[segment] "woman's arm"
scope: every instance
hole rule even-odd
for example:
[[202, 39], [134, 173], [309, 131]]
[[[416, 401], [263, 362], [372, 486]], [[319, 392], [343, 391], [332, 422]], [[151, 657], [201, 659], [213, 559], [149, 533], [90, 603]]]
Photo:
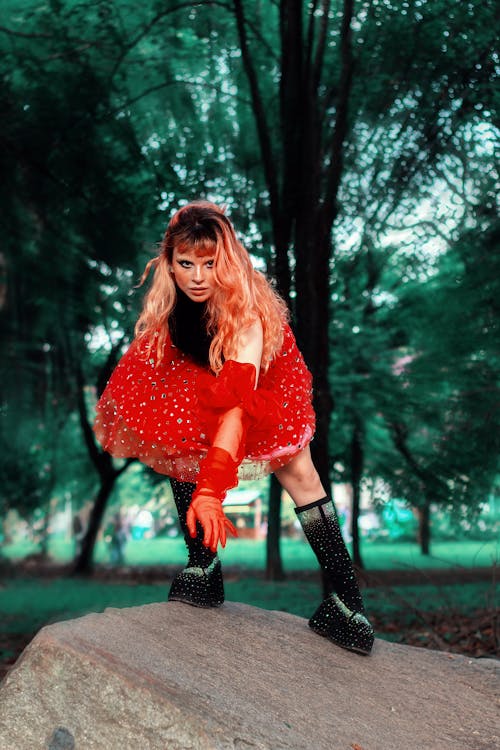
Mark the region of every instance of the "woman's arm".
[[196, 522], [200, 523], [204, 532], [203, 544], [215, 552], [219, 543], [225, 547], [227, 531], [237, 536], [236, 529], [223, 513], [222, 504], [228, 489], [237, 485], [237, 468], [244, 456], [245, 441], [249, 420], [243, 404], [257, 387], [263, 344], [263, 333], [260, 320], [241, 333], [236, 357], [232, 360], [226, 361], [219, 376], [223, 381], [230, 398], [239, 400], [240, 404], [221, 410], [208, 453], [201, 465], [196, 488], [187, 515], [187, 525], [192, 538], [197, 535]]
[[263, 348], [263, 330], [261, 320], [257, 319], [251, 326], [241, 333], [238, 343], [238, 351], [237, 355], [234, 359], [241, 363], [253, 363], [259, 373]]
[[[242, 447], [241, 443], [244, 438], [244, 416], [242, 407], [238, 406], [231, 409], [221, 416], [218, 428], [213, 439], [212, 445], [228, 451], [234, 460], [238, 460]], [[234, 362], [253, 364], [255, 368], [255, 376], [254, 389], [256, 388], [259, 376], [263, 345], [263, 333], [262, 324], [260, 319], [241, 334], [238, 344], [238, 352]]]

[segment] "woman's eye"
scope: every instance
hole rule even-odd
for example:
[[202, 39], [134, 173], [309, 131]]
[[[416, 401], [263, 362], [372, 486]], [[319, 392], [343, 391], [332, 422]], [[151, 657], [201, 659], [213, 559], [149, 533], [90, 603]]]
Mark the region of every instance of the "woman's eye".
[[213, 268], [214, 266], [214, 260], [208, 260], [206, 264], [208, 268]]
[[191, 264], [189, 261], [179, 261], [179, 264], [184, 268], [189, 268]]

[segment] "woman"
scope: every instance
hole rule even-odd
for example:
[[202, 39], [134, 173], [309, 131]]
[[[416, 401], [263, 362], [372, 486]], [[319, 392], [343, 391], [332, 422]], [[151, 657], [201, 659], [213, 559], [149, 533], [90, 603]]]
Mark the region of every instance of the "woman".
[[222, 504], [228, 489], [237, 485], [239, 478], [257, 478], [273, 471], [296, 505], [297, 516], [326, 576], [331, 582], [331, 591], [308, 622], [312, 629], [344, 648], [369, 654], [373, 643], [373, 630], [366, 617], [352, 564], [341, 535], [336, 513], [312, 462], [309, 447], [316, 426], [311, 401], [311, 378], [287, 322], [286, 306], [262, 275], [253, 269], [248, 254], [237, 239], [232, 224], [218, 206], [200, 201], [184, 206], [171, 218], [158, 256], [148, 263], [142, 281], [154, 266], [154, 278], [135, 329], [136, 338], [116, 368], [98, 404], [95, 431], [103, 447], [117, 458], [134, 456], [170, 478], [179, 518], [189, 552], [188, 566], [173, 580], [168, 599], [200, 606], [219, 606], [224, 600], [222, 572], [217, 553], [218, 543], [225, 547], [227, 532], [236, 536], [236, 530], [224, 514]]

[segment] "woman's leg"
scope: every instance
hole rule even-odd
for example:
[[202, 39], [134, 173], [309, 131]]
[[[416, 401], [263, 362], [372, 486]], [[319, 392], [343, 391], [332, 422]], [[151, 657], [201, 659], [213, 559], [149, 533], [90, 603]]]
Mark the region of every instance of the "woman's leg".
[[363, 602], [350, 556], [344, 543], [333, 503], [327, 496], [311, 458], [309, 446], [287, 465], [276, 472], [277, 478], [296, 504], [296, 512], [308, 540], [328, 580], [329, 590], [328, 595], [309, 621], [310, 627], [343, 647], [363, 653], [369, 653], [373, 644], [373, 630], [364, 614]]
[[312, 461], [309, 445], [283, 467], [275, 471], [275, 475], [282, 486], [292, 498], [296, 506], [300, 507], [308, 504], [326, 496], [326, 492], [322, 484], [318, 473]]
[[189, 554], [187, 566], [173, 580], [168, 597], [170, 601], [180, 601], [201, 607], [211, 607], [220, 606], [224, 600], [224, 592], [221, 566], [218, 556], [202, 544], [203, 532], [198, 525], [196, 538], [192, 538], [187, 530], [186, 517], [187, 511], [196, 485], [192, 483], [179, 481], [171, 478], [170, 482], [181, 528]]

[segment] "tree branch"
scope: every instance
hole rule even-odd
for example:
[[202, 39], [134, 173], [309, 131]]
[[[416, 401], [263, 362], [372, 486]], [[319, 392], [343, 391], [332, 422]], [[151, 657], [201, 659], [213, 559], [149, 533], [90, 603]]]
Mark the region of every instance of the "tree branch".
[[247, 26], [253, 33], [255, 37], [262, 45], [265, 49], [268, 56], [277, 63], [279, 63], [279, 55], [277, 55], [274, 49], [265, 38], [257, 27], [256, 24], [247, 18], [245, 20]]
[[327, 226], [332, 224], [337, 212], [336, 202], [343, 169], [343, 147], [347, 132], [349, 99], [352, 85], [353, 70], [352, 39], [351, 23], [353, 15], [354, 0], [344, 0], [344, 6], [341, 28], [341, 70], [336, 121], [333, 134], [331, 152], [331, 164], [325, 191], [325, 196], [323, 210], [323, 223]]
[[77, 388], [77, 405], [80, 424], [87, 449], [90, 457], [99, 474], [101, 475], [102, 455], [97, 445], [92, 428], [89, 421], [86, 407], [84, 391], [85, 388], [81, 366], [78, 362], [75, 369]]
[[309, 12], [309, 20], [306, 39], [305, 60], [305, 66], [306, 76], [308, 78], [311, 67], [311, 63], [313, 54], [315, 21], [315, 12], [317, 8], [318, 0], [312, 0], [311, 6]]
[[450, 235], [439, 229], [436, 223], [431, 220], [419, 220], [412, 223], [405, 223], [403, 227], [391, 224], [389, 221], [389, 217], [387, 217], [384, 223], [385, 227], [394, 231], [403, 230], [409, 230], [421, 227], [430, 229], [448, 245], [450, 242]]
[[[191, 86], [205, 88], [214, 90], [219, 94], [223, 93], [220, 88], [220, 87], [207, 81], [197, 81], [181, 78], [164, 82], [155, 86], [150, 87], [132, 98], [111, 109], [106, 110], [105, 114], [106, 116], [114, 114], [123, 110], [152, 93], [178, 84], [183, 84], [187, 86]], [[246, 105], [250, 105], [251, 101], [243, 97], [233, 95], [234, 98]]]
[[321, 73], [323, 64], [327, 33], [330, 7], [330, 0], [323, 0], [322, 15], [316, 52], [312, 70], [312, 79], [314, 91], [318, 90], [321, 78]]
[[279, 209], [279, 191], [276, 171], [274, 165], [274, 161], [270, 133], [265, 113], [265, 109], [256, 74], [249, 48], [246, 30], [246, 22], [243, 7], [241, 0], [233, 0], [234, 10], [242, 55], [243, 62], [249, 83], [262, 157], [265, 176], [269, 192], [272, 214], [277, 217]]
[[[0, 31], [9, 35], [23, 38], [34, 39], [45, 39], [53, 41], [56, 37], [51, 34], [37, 33], [33, 33], [23, 32], [15, 30], [2, 26], [0, 26]], [[69, 41], [92, 46], [99, 46], [99, 42], [92, 41], [85, 39], [76, 38]]]
[[443, 490], [446, 497], [446, 485], [444, 481], [432, 472], [425, 468], [421, 467], [411, 452], [407, 445], [407, 432], [406, 428], [402, 423], [392, 422], [390, 426], [392, 430], [394, 444], [399, 453], [401, 454], [412, 471], [412, 473], [420, 479], [426, 491], [430, 489], [431, 482], [435, 490]]
[[106, 385], [117, 362], [119, 352], [126, 337], [125, 332], [120, 339], [112, 347], [102, 368], [100, 369], [97, 380], [97, 396], [100, 397], [104, 390]]
[[154, 26], [167, 16], [175, 12], [188, 8], [192, 10], [194, 7], [207, 5], [210, 6], [220, 6], [230, 11], [231, 9], [230, 5], [220, 0], [198, 0], [198, 2], [181, 2], [176, 5], [172, 6], [157, 13], [141, 30], [133, 39], [124, 46], [121, 53], [116, 60], [110, 75], [110, 80], [113, 80], [120, 66], [127, 55], [148, 33]]
[[136, 462], [139, 459], [133, 458], [127, 458], [123, 466], [116, 470], [116, 477], [120, 476], [131, 464]]

